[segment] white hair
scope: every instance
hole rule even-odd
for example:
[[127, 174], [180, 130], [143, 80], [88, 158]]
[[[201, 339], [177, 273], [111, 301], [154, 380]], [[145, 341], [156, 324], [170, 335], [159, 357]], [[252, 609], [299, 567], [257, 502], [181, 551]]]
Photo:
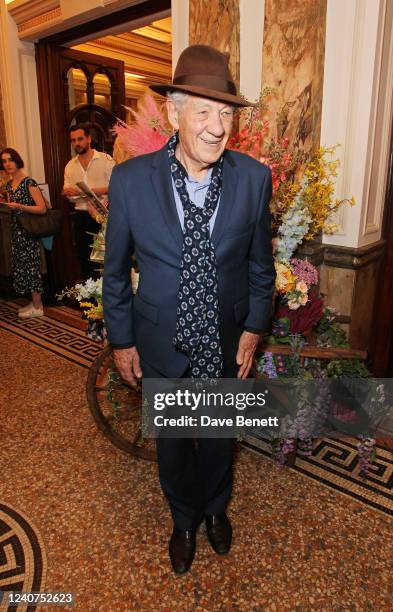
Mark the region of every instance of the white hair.
[[177, 111], [181, 111], [189, 97], [190, 97], [189, 94], [183, 92], [177, 91], [167, 91], [166, 94], [167, 99], [171, 100], [174, 104]]

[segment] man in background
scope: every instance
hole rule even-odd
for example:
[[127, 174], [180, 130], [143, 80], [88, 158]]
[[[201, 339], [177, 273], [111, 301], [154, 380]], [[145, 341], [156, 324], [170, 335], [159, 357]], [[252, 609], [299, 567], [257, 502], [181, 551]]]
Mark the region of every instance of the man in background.
[[97, 276], [94, 263], [90, 262], [90, 256], [92, 240], [91, 234], [97, 234], [101, 228], [97, 220], [98, 213], [91, 207], [87, 205], [86, 200], [76, 183], [83, 181], [95, 192], [97, 196], [103, 197], [107, 196], [110, 177], [115, 163], [111, 156], [106, 153], [97, 151], [91, 147], [91, 136], [88, 126], [81, 124], [75, 124], [69, 130], [70, 142], [76, 154], [67, 164], [65, 168], [63, 193], [73, 203], [75, 212], [73, 222], [77, 256], [83, 280]]

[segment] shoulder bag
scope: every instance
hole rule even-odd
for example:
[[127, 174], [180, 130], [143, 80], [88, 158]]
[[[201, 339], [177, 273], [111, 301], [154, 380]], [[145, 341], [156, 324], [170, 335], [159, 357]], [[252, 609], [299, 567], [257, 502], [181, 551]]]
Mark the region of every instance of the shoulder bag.
[[19, 226], [27, 232], [32, 238], [41, 238], [54, 235], [60, 232], [62, 226], [63, 214], [62, 210], [56, 209], [47, 209], [46, 214], [36, 214], [22, 213], [17, 215], [16, 219]]

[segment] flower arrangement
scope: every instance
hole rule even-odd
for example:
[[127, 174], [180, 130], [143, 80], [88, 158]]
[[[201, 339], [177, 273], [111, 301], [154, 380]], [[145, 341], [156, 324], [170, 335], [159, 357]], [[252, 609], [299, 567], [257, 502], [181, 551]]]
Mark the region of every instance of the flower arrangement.
[[291, 148], [289, 138], [275, 139], [270, 137], [270, 122], [268, 118], [269, 97], [274, 94], [275, 89], [265, 86], [259, 97], [258, 104], [251, 109], [245, 108], [240, 111], [240, 122], [242, 126], [239, 132], [232, 135], [227, 144], [228, 149], [244, 153], [269, 166], [272, 174], [273, 195], [271, 206], [273, 214], [276, 209], [281, 209], [282, 204], [288, 197], [292, 190], [292, 182], [297, 170], [304, 160], [304, 154], [299, 148]]
[[102, 277], [96, 280], [89, 278], [83, 283], [79, 283], [71, 288], [66, 288], [56, 297], [60, 300], [66, 298], [74, 299], [78, 301], [85, 317], [89, 319], [103, 319], [102, 290]]
[[120, 120], [118, 120], [114, 127], [114, 131], [117, 135], [120, 147], [129, 153], [133, 156], [137, 156], [156, 151], [164, 146], [172, 134], [172, 129], [166, 119], [161, 106], [156, 101], [152, 95], [146, 94], [138, 101], [138, 112], [126, 106], [135, 121], [130, 125]]
[[88, 323], [87, 335], [90, 339], [105, 343], [106, 339], [106, 331], [104, 323], [104, 318], [102, 298], [102, 276], [96, 280], [89, 278], [83, 283], [76, 284], [74, 287], [64, 289], [61, 293], [56, 296], [59, 301], [66, 298], [77, 300], [85, 318], [87, 319]]
[[335, 233], [339, 227], [329, 219], [344, 203], [354, 205], [354, 199], [334, 199], [334, 182], [340, 162], [335, 157], [336, 147], [320, 147], [308, 158], [300, 148], [291, 146], [288, 138], [274, 139], [270, 134], [270, 125], [268, 117], [268, 105], [270, 96], [274, 95], [274, 88], [265, 88], [262, 92], [257, 106], [251, 110], [242, 110], [243, 126], [239, 132], [231, 137], [228, 143], [228, 148], [245, 153], [268, 165], [272, 172], [273, 192], [271, 207], [274, 225], [281, 230], [281, 240], [287, 242], [294, 241], [290, 252], [278, 253], [278, 259], [289, 258], [303, 240], [309, 240], [322, 231], [326, 233]]
[[276, 287], [278, 298], [272, 330], [271, 342], [289, 343], [292, 335], [300, 335], [306, 338], [310, 335], [316, 325], [320, 322], [323, 312], [323, 300], [319, 295], [317, 288], [318, 280], [318, 271], [309, 261], [292, 258], [288, 261], [275, 261], [276, 275]]
[[289, 310], [296, 310], [301, 306], [305, 306], [309, 300], [309, 291], [318, 284], [318, 274], [316, 269], [309, 261], [292, 258], [288, 262], [284, 261], [276, 261], [275, 265], [276, 271], [276, 288], [279, 295], [281, 303], [287, 303]]

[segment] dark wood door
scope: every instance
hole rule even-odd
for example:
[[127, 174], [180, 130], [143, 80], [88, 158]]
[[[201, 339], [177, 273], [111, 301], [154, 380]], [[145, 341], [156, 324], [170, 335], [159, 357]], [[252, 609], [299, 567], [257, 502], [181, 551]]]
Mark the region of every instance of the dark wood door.
[[383, 233], [383, 237], [386, 241], [386, 247], [385, 256], [380, 269], [379, 281], [376, 294], [374, 313], [374, 332], [372, 336], [372, 343], [370, 352], [372, 358], [374, 375], [378, 377], [393, 377], [393, 129], [390, 147], [390, 152], [389, 167], [384, 214]]
[[61, 196], [65, 166], [72, 154], [67, 131], [71, 125], [80, 122], [89, 122], [92, 127], [93, 148], [112, 154], [113, 136], [111, 129], [117, 118], [124, 118], [125, 89], [124, 74], [124, 63], [113, 59], [55, 46], [47, 42], [39, 42], [36, 46], [37, 71], [45, 173], [50, 191], [53, 208], [62, 208], [65, 220], [62, 232], [55, 240], [51, 268], [51, 283], [57, 291], [74, 283], [79, 275], [79, 271], [74, 249], [70, 216], [71, 209], [67, 200]]

